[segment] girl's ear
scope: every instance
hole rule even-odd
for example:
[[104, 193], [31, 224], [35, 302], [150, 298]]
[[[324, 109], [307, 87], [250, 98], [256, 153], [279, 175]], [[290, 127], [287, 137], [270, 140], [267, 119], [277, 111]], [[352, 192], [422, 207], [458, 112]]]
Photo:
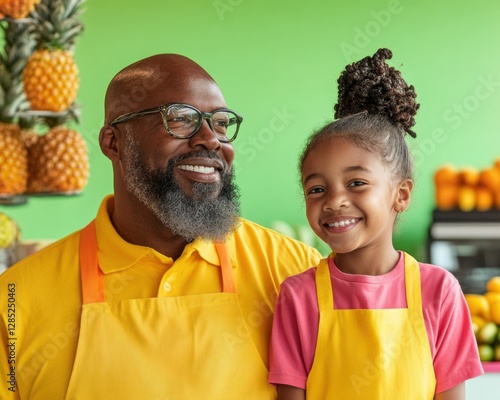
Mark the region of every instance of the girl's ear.
[[120, 152], [118, 146], [118, 141], [117, 132], [112, 125], [104, 125], [101, 129], [99, 135], [99, 142], [101, 150], [111, 161], [118, 161], [120, 158]]
[[412, 179], [405, 179], [398, 184], [398, 190], [395, 201], [394, 208], [396, 212], [400, 212], [404, 211], [409, 207], [411, 199], [411, 195], [414, 185]]

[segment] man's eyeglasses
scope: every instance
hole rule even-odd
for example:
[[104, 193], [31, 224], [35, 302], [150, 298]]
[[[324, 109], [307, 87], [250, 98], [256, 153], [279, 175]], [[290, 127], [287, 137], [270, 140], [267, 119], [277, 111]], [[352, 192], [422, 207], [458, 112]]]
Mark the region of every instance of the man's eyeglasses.
[[131, 120], [131, 119], [157, 113], [161, 114], [165, 128], [170, 135], [179, 139], [188, 139], [194, 136], [199, 130], [206, 119], [211, 129], [221, 143], [228, 143], [233, 141], [237, 136], [243, 117], [234, 111], [225, 108], [216, 110], [212, 112], [202, 112], [196, 108], [188, 104], [178, 103], [164, 105], [157, 107], [129, 113], [117, 117], [110, 125], [114, 125]]

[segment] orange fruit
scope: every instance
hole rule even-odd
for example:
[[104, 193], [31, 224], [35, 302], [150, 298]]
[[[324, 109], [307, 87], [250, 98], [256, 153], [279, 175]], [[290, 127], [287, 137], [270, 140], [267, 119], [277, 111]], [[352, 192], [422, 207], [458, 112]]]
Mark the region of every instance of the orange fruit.
[[494, 197], [492, 192], [487, 188], [482, 186], [479, 186], [475, 188], [476, 194], [476, 209], [480, 211], [484, 211], [489, 210], [493, 207], [494, 201]]
[[447, 164], [437, 169], [434, 175], [434, 181], [437, 186], [450, 184], [455, 185], [459, 185], [459, 178], [458, 171], [451, 165]]
[[439, 209], [445, 210], [452, 209], [456, 207], [458, 202], [459, 186], [454, 184], [443, 184], [436, 187], [436, 193], [435, 191], [436, 200], [436, 204]]
[[479, 175], [479, 184], [489, 189], [493, 192], [500, 190], [500, 170], [494, 167], [482, 169]]
[[494, 276], [488, 280], [486, 284], [486, 288], [487, 292], [491, 292], [500, 293], [500, 276]]
[[465, 294], [464, 296], [468, 306], [471, 316], [478, 316], [483, 318], [488, 321], [490, 317], [490, 307], [489, 303], [487, 299], [484, 295], [476, 294]]
[[495, 323], [495, 324], [500, 325], [500, 301], [497, 300], [490, 304], [490, 320]]
[[500, 157], [498, 158], [494, 161], [493, 167], [494, 165], [494, 168], [496, 168], [500, 170]]
[[495, 302], [500, 301], [500, 292], [490, 291], [489, 291], [484, 294], [484, 295], [487, 299], [490, 305]]
[[474, 188], [469, 186], [460, 187], [458, 194], [458, 207], [463, 211], [471, 211], [475, 208], [476, 204], [476, 192]]
[[493, 194], [494, 198], [494, 204], [496, 207], [496, 208], [500, 209], [500, 189]]
[[459, 171], [460, 182], [464, 185], [473, 186], [474, 186], [478, 184], [479, 180], [479, 172], [476, 168], [472, 167], [466, 167]]

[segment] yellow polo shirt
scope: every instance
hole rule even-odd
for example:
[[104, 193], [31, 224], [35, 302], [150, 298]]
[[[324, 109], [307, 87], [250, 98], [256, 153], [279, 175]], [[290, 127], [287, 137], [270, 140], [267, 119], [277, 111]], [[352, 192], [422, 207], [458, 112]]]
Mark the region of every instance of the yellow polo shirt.
[[[0, 275], [0, 339], [0, 399], [63, 399], [69, 382], [78, 343], [82, 301], [79, 262], [79, 231], [78, 231], [21, 261]], [[114, 197], [108, 196], [102, 203], [96, 218], [96, 232], [98, 244], [98, 262], [104, 274], [105, 301], [166, 296], [180, 296], [221, 291], [221, 277], [219, 259], [213, 243], [198, 239], [186, 246], [182, 255], [175, 261], [151, 248], [129, 244], [119, 236], [110, 222], [108, 210], [113, 211]], [[280, 284], [286, 277], [316, 265], [321, 257], [317, 251], [299, 242], [241, 218], [240, 226], [229, 238], [227, 244], [230, 253], [236, 286], [245, 322], [265, 364], [268, 365], [268, 345], [274, 308]]]

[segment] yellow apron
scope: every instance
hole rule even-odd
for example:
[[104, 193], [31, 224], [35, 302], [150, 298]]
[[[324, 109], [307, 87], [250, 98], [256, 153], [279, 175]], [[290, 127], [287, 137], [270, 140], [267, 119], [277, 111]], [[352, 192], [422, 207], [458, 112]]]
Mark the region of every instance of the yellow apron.
[[[94, 221], [81, 232], [80, 249], [83, 302], [80, 333], [76, 357], [67, 393], [66, 399], [102, 400], [183, 400], [206, 399], [213, 400], [236, 399], [275, 399], [276, 389], [267, 383], [268, 371], [252, 341], [249, 332], [242, 327], [242, 317], [236, 292], [230, 259], [225, 245], [216, 244], [221, 264], [223, 293], [217, 293], [161, 298], [132, 299], [114, 302], [104, 302], [103, 275], [97, 263], [97, 250]], [[240, 338], [237, 345], [228, 342], [228, 338]]]
[[316, 351], [313, 364], [306, 385], [306, 400], [340, 399], [393, 400], [429, 400], [434, 398], [435, 387], [436, 383], [431, 352], [426, 331], [422, 308], [419, 265], [416, 260], [405, 253], [405, 278], [407, 309], [369, 309], [335, 310], [329, 267], [334, 263], [332, 259], [321, 261], [316, 272], [316, 285], [320, 316]]

